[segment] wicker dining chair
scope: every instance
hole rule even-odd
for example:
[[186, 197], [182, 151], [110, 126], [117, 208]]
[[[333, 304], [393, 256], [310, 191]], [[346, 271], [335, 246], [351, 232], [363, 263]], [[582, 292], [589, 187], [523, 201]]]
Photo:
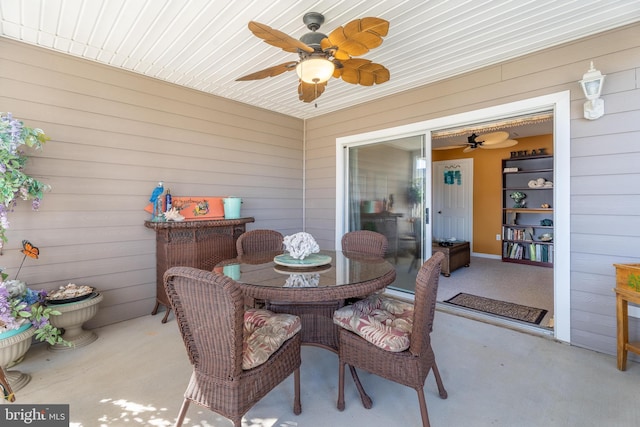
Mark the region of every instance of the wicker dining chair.
[[258, 252], [275, 251], [283, 250], [283, 236], [279, 231], [265, 229], [249, 230], [239, 236], [236, 242], [237, 256], [247, 255], [251, 255]]
[[[241, 234], [236, 241], [236, 249], [238, 257], [244, 257], [262, 253], [271, 252], [282, 251], [284, 237], [280, 232], [268, 229], [251, 230]], [[246, 297], [245, 302], [248, 306], [255, 307], [261, 307], [265, 305], [265, 301], [253, 299], [255, 298]]]
[[[286, 340], [264, 363], [245, 369], [242, 365], [247, 362], [246, 315], [241, 284], [224, 275], [188, 267], [171, 267], [164, 275], [164, 286], [175, 313], [177, 321], [193, 370], [175, 426], [181, 426], [192, 401], [231, 420], [236, 427], [240, 427], [243, 415], [255, 404], [274, 388], [293, 373], [294, 377], [294, 400], [293, 413], [301, 414], [300, 389], [301, 342], [299, 332]], [[300, 325], [298, 317], [290, 316], [295, 319], [299, 330]]]
[[[437, 252], [421, 266], [416, 279], [415, 299], [413, 307], [405, 303], [409, 308], [406, 313], [411, 325], [406, 335], [408, 348], [382, 349], [386, 346], [397, 344], [398, 330], [389, 335], [390, 341], [386, 343], [380, 338], [385, 327], [375, 328], [376, 321], [371, 321], [374, 315], [363, 317], [362, 313], [356, 313], [355, 306], [346, 306], [334, 314], [334, 321], [342, 315], [341, 310], [355, 314], [350, 318], [342, 318], [342, 322], [335, 322], [340, 326], [339, 333], [339, 385], [337, 406], [340, 411], [345, 408], [344, 395], [344, 373], [346, 364], [412, 388], [417, 391], [423, 427], [429, 427], [429, 422], [424, 392], [425, 380], [431, 370], [433, 371], [441, 399], [446, 399], [447, 395], [436, 362], [430, 339], [435, 311], [436, 297], [441, 264], [444, 257], [442, 253]], [[378, 295], [368, 297], [378, 302], [387, 297]], [[395, 314], [387, 312], [382, 315], [389, 321]], [[344, 328], [350, 323], [356, 333]], [[398, 302], [391, 299], [389, 303], [398, 307]], [[361, 328], [353, 325], [360, 323]], [[361, 336], [367, 336], [368, 341]]]
[[[341, 240], [342, 252], [364, 254], [384, 258], [388, 245], [388, 240], [386, 236], [380, 233], [368, 230], [359, 230], [345, 233]], [[359, 299], [366, 297], [366, 294], [355, 298], [351, 298], [345, 301], [346, 304], [350, 304]], [[382, 290], [378, 292], [385, 292]]]
[[359, 230], [345, 233], [341, 240], [342, 252], [354, 252], [382, 257], [384, 257], [388, 246], [388, 239], [383, 234], [368, 230]]

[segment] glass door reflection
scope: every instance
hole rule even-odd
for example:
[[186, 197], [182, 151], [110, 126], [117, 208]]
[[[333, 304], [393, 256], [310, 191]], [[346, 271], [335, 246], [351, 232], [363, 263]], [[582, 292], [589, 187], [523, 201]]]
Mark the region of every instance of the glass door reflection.
[[428, 215], [425, 209], [425, 187], [431, 184], [426, 180], [430, 175], [429, 160], [425, 158], [424, 135], [418, 135], [409, 137], [348, 147], [348, 179], [346, 191], [347, 197], [348, 231], [363, 230], [372, 230], [383, 234], [387, 237], [389, 244], [386, 257], [395, 267], [397, 276], [396, 280], [389, 288], [405, 292], [414, 292], [416, 274], [425, 256], [425, 249], [423, 243]]

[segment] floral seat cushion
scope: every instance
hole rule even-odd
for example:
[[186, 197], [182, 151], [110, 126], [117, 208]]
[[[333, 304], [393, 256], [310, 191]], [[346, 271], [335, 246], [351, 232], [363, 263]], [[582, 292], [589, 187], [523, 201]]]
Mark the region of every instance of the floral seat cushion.
[[400, 352], [406, 350], [409, 346], [413, 320], [413, 305], [377, 294], [375, 294], [351, 304], [341, 308], [334, 313], [333, 322], [339, 326], [355, 333], [376, 346], [391, 352]]
[[248, 309], [244, 315], [243, 342], [243, 356], [242, 369], [247, 370], [253, 368], [267, 361], [270, 356], [287, 340], [295, 335], [301, 328], [301, 322], [299, 316], [281, 313], [274, 313], [270, 311], [261, 309]]

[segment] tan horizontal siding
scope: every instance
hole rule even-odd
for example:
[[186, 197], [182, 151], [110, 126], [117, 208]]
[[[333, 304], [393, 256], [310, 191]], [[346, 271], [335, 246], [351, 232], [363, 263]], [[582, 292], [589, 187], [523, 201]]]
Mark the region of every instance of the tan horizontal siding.
[[216, 97], [132, 73], [0, 38], [0, 111], [10, 111], [29, 126], [42, 128], [52, 138], [41, 151], [32, 152], [27, 170], [52, 186], [52, 191], [44, 197], [40, 212], [32, 212], [28, 203], [21, 202], [10, 216], [11, 226], [0, 264], [6, 267], [9, 274], [15, 274], [23, 256], [18, 252], [22, 239], [28, 239], [41, 249], [40, 259], [26, 261], [19, 277], [35, 287], [52, 288], [71, 282], [94, 286], [105, 295], [98, 314], [90, 323], [90, 328], [150, 313], [155, 301], [155, 233], [142, 224], [150, 215], [143, 210], [155, 185], [161, 179], [174, 196], [235, 196], [243, 198], [242, 215], [257, 218], [248, 228], [273, 228], [288, 233], [302, 230], [303, 124], [301, 120]]

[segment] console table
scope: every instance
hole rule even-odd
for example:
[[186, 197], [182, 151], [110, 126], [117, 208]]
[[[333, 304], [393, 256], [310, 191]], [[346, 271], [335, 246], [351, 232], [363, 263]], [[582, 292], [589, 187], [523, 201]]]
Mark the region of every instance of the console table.
[[441, 266], [441, 272], [445, 277], [449, 277], [452, 272], [463, 266], [467, 268], [470, 264], [470, 249], [469, 242], [452, 242], [451, 246], [441, 246], [435, 242], [432, 245], [432, 252], [442, 252], [445, 256]]
[[166, 323], [171, 307], [163, 285], [163, 277], [166, 270], [174, 266], [187, 266], [212, 271], [216, 264], [222, 260], [236, 257], [236, 241], [239, 236], [246, 231], [246, 224], [256, 221], [252, 216], [247, 218], [211, 220], [173, 221], [161, 222], [145, 221], [145, 227], [152, 229], [156, 232], [156, 304], [151, 314], [155, 315], [158, 311], [160, 305], [166, 306], [166, 312], [161, 323]]

